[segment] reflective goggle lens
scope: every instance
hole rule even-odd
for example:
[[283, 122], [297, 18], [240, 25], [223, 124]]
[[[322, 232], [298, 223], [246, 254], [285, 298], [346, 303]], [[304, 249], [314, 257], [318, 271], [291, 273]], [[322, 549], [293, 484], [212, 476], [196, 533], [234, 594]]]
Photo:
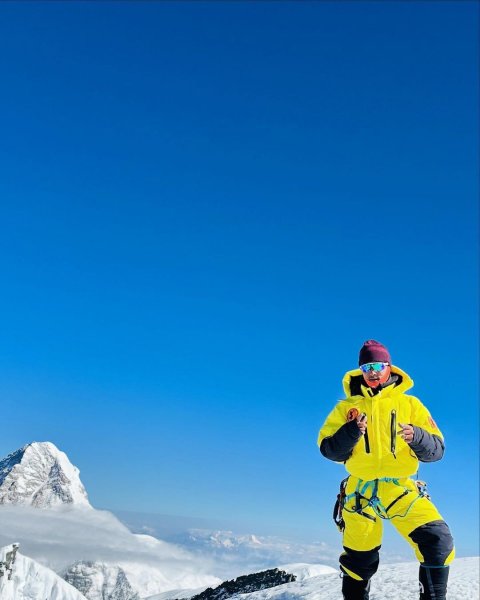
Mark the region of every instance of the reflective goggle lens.
[[383, 362], [371, 362], [360, 366], [360, 369], [365, 373], [372, 371], [379, 372], [383, 370], [387, 367], [389, 363]]

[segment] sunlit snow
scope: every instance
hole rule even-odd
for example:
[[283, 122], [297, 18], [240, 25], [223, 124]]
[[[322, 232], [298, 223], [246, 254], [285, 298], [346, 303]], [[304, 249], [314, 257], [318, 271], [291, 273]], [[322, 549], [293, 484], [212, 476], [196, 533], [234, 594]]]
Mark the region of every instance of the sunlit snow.
[[0, 578], [0, 600], [86, 600], [84, 596], [54, 572], [29, 558], [17, 553], [16, 559], [13, 568], [11, 580], [5, 575]]
[[[273, 588], [241, 595], [242, 600], [338, 600], [341, 596], [341, 580], [338, 573], [327, 573], [304, 578], [301, 580]], [[418, 564], [413, 562], [381, 566], [378, 572], [372, 580], [370, 600], [418, 600], [419, 596], [418, 585]], [[479, 557], [457, 559], [452, 565], [447, 600], [479, 600]], [[316, 565], [310, 565], [311, 573], [315, 573]]]

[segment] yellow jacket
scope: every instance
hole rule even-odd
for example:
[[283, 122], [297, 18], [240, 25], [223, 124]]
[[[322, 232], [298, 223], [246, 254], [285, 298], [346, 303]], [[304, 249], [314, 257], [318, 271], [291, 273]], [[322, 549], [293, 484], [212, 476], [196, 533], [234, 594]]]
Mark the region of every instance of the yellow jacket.
[[[415, 429], [414, 443], [421, 439], [428, 445], [432, 440], [442, 446], [441, 451], [443, 455], [443, 437], [441, 433], [426, 407], [415, 397], [404, 393], [413, 386], [413, 380], [403, 371], [392, 364], [391, 373], [394, 382], [375, 394], [371, 388], [365, 383], [360, 369], [351, 370], [344, 375], [343, 384], [346, 398], [339, 401], [327, 418], [318, 435], [318, 445], [334, 435], [346, 423], [362, 413], [367, 414], [367, 434], [352, 442], [353, 448], [348, 457], [343, 457], [346, 469], [350, 474], [364, 480], [370, 480], [386, 477], [398, 478], [412, 476], [418, 469], [417, 452], [423, 461], [438, 460], [438, 457], [423, 459], [420, 450], [424, 448], [418, 444], [408, 445], [397, 433], [400, 423], [413, 425]], [[347, 427], [351, 433], [356, 427]]]

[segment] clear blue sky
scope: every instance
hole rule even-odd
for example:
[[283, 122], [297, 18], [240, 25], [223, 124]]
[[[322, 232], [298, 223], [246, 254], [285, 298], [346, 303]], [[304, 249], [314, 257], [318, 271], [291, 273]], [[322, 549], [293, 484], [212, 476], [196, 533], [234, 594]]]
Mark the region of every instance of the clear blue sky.
[[379, 338], [416, 382], [415, 392], [431, 410], [447, 439], [445, 460], [421, 469], [441, 510], [453, 528], [461, 555], [478, 553], [478, 116], [478, 5], [472, 2], [195, 2], [50, 2], [14, 2], [0, 5], [0, 39], [2, 136], [0, 170], [1, 321], [0, 382], [4, 418], [0, 443], [1, 456], [31, 441], [52, 440], [78, 465], [94, 506], [234, 520], [255, 531], [283, 529], [322, 539], [334, 535], [330, 508], [344, 469], [321, 458], [316, 447], [317, 430], [341, 393], [341, 377], [356, 364], [358, 350], [365, 338]]

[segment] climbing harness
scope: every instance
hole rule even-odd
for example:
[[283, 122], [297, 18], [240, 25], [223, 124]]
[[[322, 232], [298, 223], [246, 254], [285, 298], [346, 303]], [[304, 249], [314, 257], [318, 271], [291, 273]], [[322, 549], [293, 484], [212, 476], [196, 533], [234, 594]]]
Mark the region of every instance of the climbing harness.
[[[417, 500], [423, 497], [430, 498], [427, 492], [427, 486], [426, 482], [418, 480], [414, 481], [416, 487], [417, 493], [408, 506], [406, 510], [403, 514], [395, 514], [390, 516], [388, 512], [399, 500], [411, 493], [415, 494], [415, 490], [408, 488], [401, 484], [398, 478], [393, 478], [385, 477], [366, 481], [359, 479], [354, 492], [350, 494], [346, 495], [346, 489], [349, 477], [342, 480], [334, 507], [333, 516], [334, 521], [338, 529], [342, 532], [345, 528], [345, 522], [342, 515], [343, 510], [350, 513], [356, 513], [376, 522], [376, 517], [386, 520], [390, 520], [396, 517], [405, 517]], [[389, 505], [385, 507], [378, 496], [378, 488], [379, 482], [383, 482], [392, 483], [404, 489]], [[370, 508], [375, 515], [370, 514], [365, 511]], [[369, 498], [366, 494], [371, 491]]]

